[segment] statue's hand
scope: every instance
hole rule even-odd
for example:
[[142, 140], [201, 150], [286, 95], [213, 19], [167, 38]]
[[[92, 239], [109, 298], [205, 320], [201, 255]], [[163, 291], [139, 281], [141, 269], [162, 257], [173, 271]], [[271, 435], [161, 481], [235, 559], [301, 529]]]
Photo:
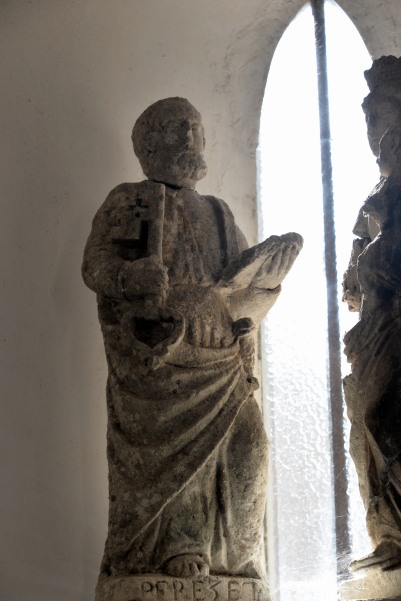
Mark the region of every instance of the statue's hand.
[[152, 256], [125, 263], [121, 276], [121, 285], [124, 296], [129, 300], [143, 298], [147, 301], [151, 301], [156, 305], [160, 306], [164, 304], [166, 298], [168, 287], [168, 282], [167, 269], [162, 263], [158, 257]]
[[255, 275], [251, 283], [251, 287], [273, 290], [279, 286], [290, 270], [303, 245], [303, 239], [298, 233], [289, 233], [281, 236], [272, 236], [272, 243], [270, 251], [265, 261]]

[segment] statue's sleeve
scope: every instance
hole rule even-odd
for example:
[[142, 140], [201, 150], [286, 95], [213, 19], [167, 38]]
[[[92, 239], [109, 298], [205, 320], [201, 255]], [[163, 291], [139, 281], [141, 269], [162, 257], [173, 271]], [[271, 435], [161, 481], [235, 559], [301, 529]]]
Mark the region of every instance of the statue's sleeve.
[[108, 196], [105, 201], [96, 214], [93, 220], [92, 229], [86, 244], [82, 268], [82, 274], [84, 281], [89, 288], [97, 293], [108, 297], [123, 298], [123, 292], [121, 284], [122, 273], [126, 262], [118, 254], [118, 249], [117, 245], [112, 243], [111, 230], [113, 226], [113, 213], [115, 210], [115, 200], [120, 187], [116, 187]]
[[236, 235], [239, 253], [249, 248], [247, 241], [245, 236], [239, 227], [236, 224]]
[[[274, 290], [254, 287], [250, 284], [247, 288], [236, 291], [232, 294], [229, 300], [230, 311], [234, 319], [239, 319], [245, 317], [251, 317], [257, 326], [265, 315], [274, 304], [281, 290], [281, 285]], [[247, 241], [243, 233], [237, 225], [236, 228], [236, 238], [239, 254], [249, 248]]]

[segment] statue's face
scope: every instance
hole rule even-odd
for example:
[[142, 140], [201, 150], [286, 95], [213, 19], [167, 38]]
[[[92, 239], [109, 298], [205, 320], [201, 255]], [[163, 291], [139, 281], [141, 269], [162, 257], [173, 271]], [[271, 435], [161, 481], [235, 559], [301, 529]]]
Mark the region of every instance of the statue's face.
[[368, 138], [371, 149], [375, 156], [379, 155], [380, 140], [384, 134], [391, 125], [401, 123], [401, 100], [395, 97], [374, 95], [371, 99], [368, 107], [366, 111], [366, 118]]
[[197, 181], [206, 176], [206, 166], [203, 155], [205, 145], [204, 130], [198, 113], [190, 110], [179, 113], [168, 115], [158, 123], [151, 135], [153, 139], [154, 149], [148, 158], [148, 164], [145, 175], [151, 179], [175, 186], [190, 188], [194, 188]]
[[167, 148], [174, 153], [179, 154], [185, 149], [202, 155], [204, 150], [205, 142], [204, 131], [203, 126], [199, 118], [196, 114], [191, 115], [189, 114], [180, 118], [176, 118], [169, 121], [163, 125], [163, 137], [160, 138], [160, 149]]
[[378, 161], [381, 174], [386, 177], [390, 175], [400, 174], [401, 162], [401, 125], [390, 127], [381, 139], [380, 144], [380, 153]]

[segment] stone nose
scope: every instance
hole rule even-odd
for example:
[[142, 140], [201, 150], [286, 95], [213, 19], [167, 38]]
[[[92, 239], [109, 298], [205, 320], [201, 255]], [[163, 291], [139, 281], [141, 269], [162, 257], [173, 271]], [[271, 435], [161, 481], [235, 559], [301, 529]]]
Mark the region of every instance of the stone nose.
[[186, 132], [187, 144], [188, 146], [192, 146], [194, 142], [194, 137], [193, 132], [191, 127], [189, 127], [187, 133]]

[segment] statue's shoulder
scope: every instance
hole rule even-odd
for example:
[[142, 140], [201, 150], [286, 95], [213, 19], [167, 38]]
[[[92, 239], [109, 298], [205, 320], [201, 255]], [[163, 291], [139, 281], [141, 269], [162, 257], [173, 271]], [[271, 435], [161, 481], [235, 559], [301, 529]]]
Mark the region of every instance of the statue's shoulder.
[[95, 217], [101, 215], [109, 214], [125, 204], [132, 199], [137, 197], [142, 194], [146, 196], [147, 193], [151, 193], [152, 187], [156, 186], [153, 181], [145, 180], [143, 181], [134, 183], [128, 182], [122, 183], [118, 185], [110, 191], [102, 205], [100, 207]]
[[121, 198], [125, 198], [127, 199], [137, 195], [138, 193], [143, 192], [150, 191], [153, 186], [154, 188], [155, 183], [148, 180], [143, 181], [134, 183], [129, 182], [121, 183], [111, 190], [103, 204], [115, 202]]
[[223, 200], [219, 198], [212, 195], [201, 195], [201, 198], [206, 201], [210, 203], [214, 206], [218, 207], [225, 211], [226, 211], [232, 215], [232, 213], [227, 203]]
[[211, 204], [217, 216], [218, 221], [221, 225], [224, 231], [228, 250], [230, 256], [236, 256], [240, 252], [248, 248], [248, 244], [244, 235], [237, 225], [233, 214], [228, 204], [223, 200], [214, 196], [203, 196], [202, 198]]
[[125, 182], [120, 184], [119, 184], [114, 188], [111, 190], [108, 196], [115, 196], [121, 194], [128, 194], [133, 192], [140, 186], [142, 182], [137, 183], [129, 182]]
[[210, 195], [202, 196], [203, 201], [208, 202], [211, 206], [219, 222], [223, 222], [225, 227], [231, 229], [236, 227], [235, 220], [234, 216], [229, 206], [225, 201], [220, 198]]

